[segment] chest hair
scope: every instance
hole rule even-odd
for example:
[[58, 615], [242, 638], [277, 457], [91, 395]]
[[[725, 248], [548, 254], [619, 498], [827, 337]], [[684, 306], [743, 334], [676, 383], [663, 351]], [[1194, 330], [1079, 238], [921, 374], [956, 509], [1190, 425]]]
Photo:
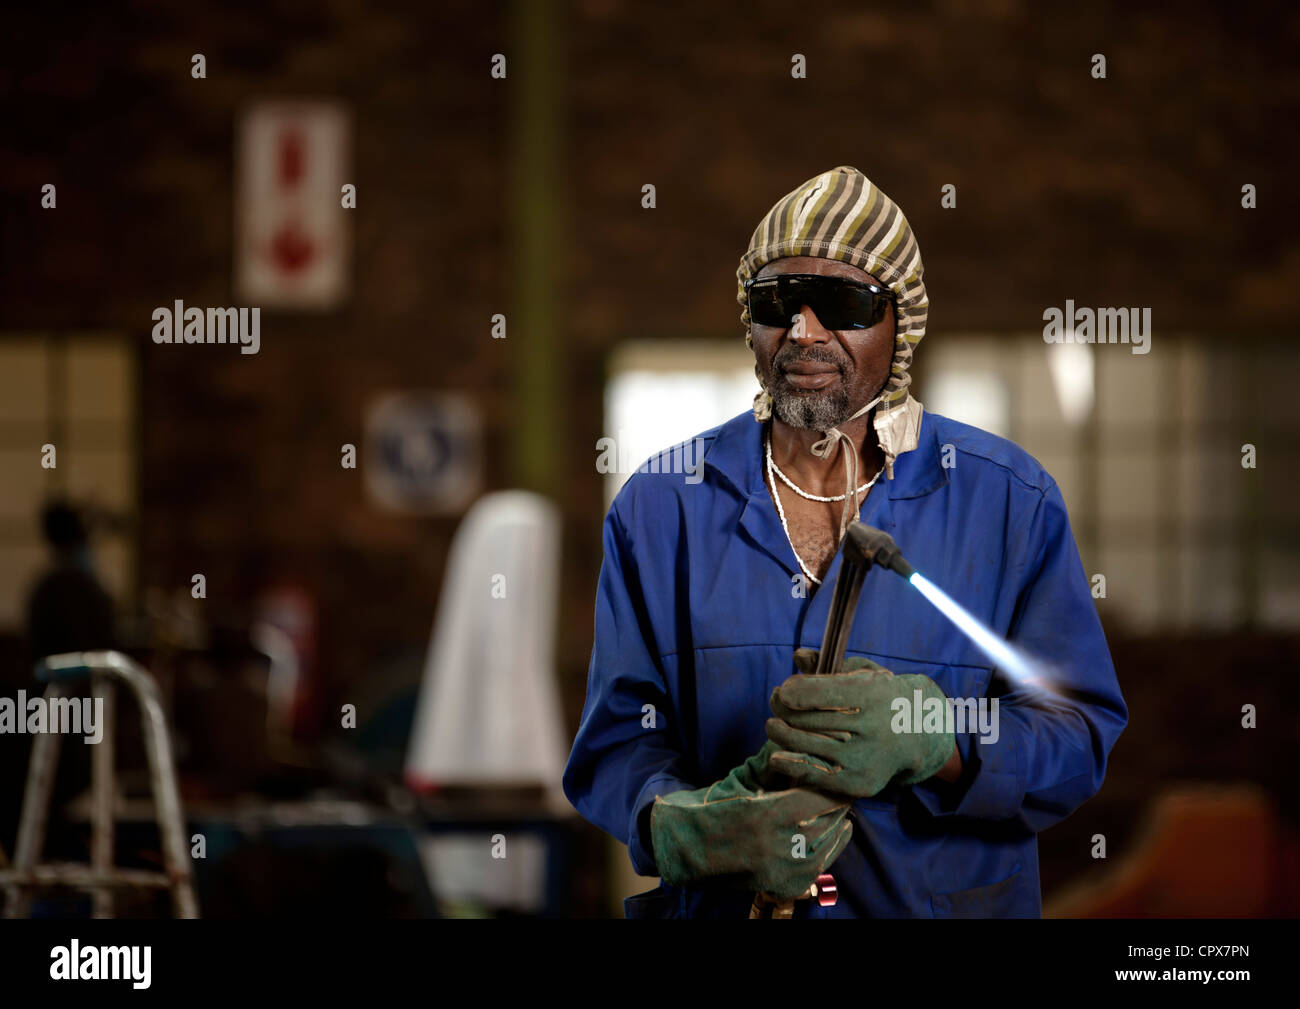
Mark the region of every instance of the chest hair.
[[[796, 552], [813, 575], [824, 581], [839, 545], [838, 534], [843, 502], [826, 503], [810, 501], [782, 487], [778, 487], [792, 544]], [[769, 485], [769, 495], [773, 491]]]

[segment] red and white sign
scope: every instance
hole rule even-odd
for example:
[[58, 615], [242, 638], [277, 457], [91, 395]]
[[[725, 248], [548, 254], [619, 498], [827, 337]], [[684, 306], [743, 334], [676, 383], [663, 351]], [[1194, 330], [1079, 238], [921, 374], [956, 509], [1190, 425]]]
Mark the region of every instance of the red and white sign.
[[348, 215], [355, 211], [343, 207], [343, 185], [355, 182], [347, 177], [349, 156], [349, 117], [340, 105], [321, 102], [265, 102], [250, 108], [241, 122], [238, 152], [237, 238], [235, 276], [239, 296], [251, 306], [322, 309], [337, 305], [346, 297], [350, 238]]

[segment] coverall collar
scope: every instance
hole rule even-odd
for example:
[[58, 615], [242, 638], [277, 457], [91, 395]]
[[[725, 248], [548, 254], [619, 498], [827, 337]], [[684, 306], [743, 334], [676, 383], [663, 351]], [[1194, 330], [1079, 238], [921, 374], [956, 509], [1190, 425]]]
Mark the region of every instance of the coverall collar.
[[[799, 573], [796, 559], [772, 501], [766, 484], [763, 442], [765, 423], [756, 423], [751, 412], [747, 411], [721, 426], [711, 445], [705, 452], [704, 465], [710, 467], [737, 490], [746, 501], [738, 523], [758, 545], [794, 575]], [[892, 500], [922, 497], [948, 484], [948, 472], [941, 464], [941, 456], [934, 425], [928, 415], [923, 415], [917, 447], [900, 455], [895, 462], [893, 480], [884, 479], [867, 495], [859, 515], [862, 521], [892, 534], [894, 524]], [[833, 580], [839, 568], [838, 552], [824, 580]]]
[[[771, 498], [766, 492], [763, 441], [765, 425], [770, 422], [756, 423], [751, 411], [746, 411], [722, 425], [704, 457], [704, 464], [713, 468], [744, 495], [750, 495], [757, 491]], [[917, 448], [898, 455], [892, 480], [881, 479], [889, 491], [888, 498], [895, 500], [919, 497], [937, 490], [948, 483], [948, 472], [941, 464], [941, 455], [933, 424], [928, 415], [923, 415]]]

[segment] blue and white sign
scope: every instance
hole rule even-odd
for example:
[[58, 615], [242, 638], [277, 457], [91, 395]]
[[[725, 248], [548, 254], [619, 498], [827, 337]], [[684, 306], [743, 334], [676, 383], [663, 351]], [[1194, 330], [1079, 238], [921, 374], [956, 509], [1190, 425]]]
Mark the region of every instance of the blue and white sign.
[[367, 418], [363, 465], [368, 493], [376, 503], [387, 509], [410, 513], [441, 514], [461, 512], [480, 494], [482, 484], [481, 423], [478, 409], [472, 398], [452, 393], [410, 392], [385, 395], [375, 402]]

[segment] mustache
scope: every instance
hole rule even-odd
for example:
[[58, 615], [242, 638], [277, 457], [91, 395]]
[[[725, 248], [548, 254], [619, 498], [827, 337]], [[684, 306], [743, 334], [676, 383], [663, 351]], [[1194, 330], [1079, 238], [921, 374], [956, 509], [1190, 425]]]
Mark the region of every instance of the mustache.
[[828, 349], [819, 347], [811, 347], [801, 353], [795, 345], [790, 344], [777, 353], [773, 360], [773, 367], [778, 370], [783, 370], [794, 363], [811, 363], [828, 364], [835, 367], [843, 378], [846, 373], [845, 363]]

